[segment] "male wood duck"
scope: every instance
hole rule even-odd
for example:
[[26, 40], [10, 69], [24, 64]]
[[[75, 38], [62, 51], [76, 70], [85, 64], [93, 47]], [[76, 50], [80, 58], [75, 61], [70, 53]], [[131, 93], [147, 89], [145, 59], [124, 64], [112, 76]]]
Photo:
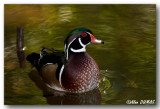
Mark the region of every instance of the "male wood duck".
[[64, 51], [55, 50], [51, 50], [54, 52], [50, 53], [46, 52], [46, 48], [42, 48], [40, 54], [34, 53], [28, 55], [26, 59], [38, 70], [43, 80], [46, 84], [47, 86], [56, 90], [69, 92], [74, 93], [80, 93], [89, 91], [95, 89], [99, 84], [99, 69], [97, 64], [93, 58], [88, 54], [86, 52], [86, 46], [90, 44], [91, 43], [101, 43], [103, 44], [104, 42], [95, 38], [90, 30], [86, 28], [76, 28], [69, 33], [64, 42], [65, 48], [64, 46]]

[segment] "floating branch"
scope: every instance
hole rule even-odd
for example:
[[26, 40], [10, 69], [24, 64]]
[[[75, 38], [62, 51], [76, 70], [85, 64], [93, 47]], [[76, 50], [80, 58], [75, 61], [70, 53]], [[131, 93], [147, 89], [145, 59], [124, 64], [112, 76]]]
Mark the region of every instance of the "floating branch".
[[20, 69], [21, 68], [25, 68], [25, 58], [24, 45], [24, 41], [23, 28], [21, 27], [17, 27], [17, 55], [19, 62]]

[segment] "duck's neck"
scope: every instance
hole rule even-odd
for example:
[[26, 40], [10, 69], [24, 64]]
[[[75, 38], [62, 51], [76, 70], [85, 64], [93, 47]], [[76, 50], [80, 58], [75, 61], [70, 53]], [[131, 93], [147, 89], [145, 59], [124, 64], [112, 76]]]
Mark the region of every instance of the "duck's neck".
[[65, 44], [65, 54], [66, 58], [65, 56], [66, 60], [69, 60], [71, 56], [72, 57], [74, 55], [81, 53], [85, 53], [86, 51], [86, 45], [83, 44], [80, 38], [77, 38], [75, 39], [66, 46]]

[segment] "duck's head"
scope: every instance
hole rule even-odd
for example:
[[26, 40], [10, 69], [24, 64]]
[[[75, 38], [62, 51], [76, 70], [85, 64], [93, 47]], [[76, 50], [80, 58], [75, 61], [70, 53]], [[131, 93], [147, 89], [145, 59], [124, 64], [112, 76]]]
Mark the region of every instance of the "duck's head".
[[91, 30], [90, 30], [86, 28], [77, 28], [73, 30], [68, 34], [67, 39], [66, 37], [64, 44], [65, 42], [65, 52], [71, 52], [75, 53], [86, 52], [86, 48], [85, 50], [86, 45], [90, 44], [91, 43], [99, 43], [103, 44], [105, 43], [101, 40], [96, 39]]

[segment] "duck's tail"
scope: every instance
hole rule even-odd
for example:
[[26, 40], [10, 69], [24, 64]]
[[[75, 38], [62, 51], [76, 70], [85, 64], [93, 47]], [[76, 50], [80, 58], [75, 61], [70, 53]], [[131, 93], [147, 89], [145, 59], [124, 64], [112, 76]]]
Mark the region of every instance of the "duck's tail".
[[30, 62], [33, 67], [35, 67], [39, 72], [40, 70], [41, 65], [42, 67], [41, 63], [39, 66], [40, 59], [43, 59], [41, 58], [48, 54], [45, 50], [48, 50], [52, 52], [54, 52], [58, 51], [51, 48], [42, 47], [40, 54], [34, 52], [30, 54], [26, 57], [26, 60]]
[[29, 54], [26, 58], [26, 60], [30, 62], [33, 66], [34, 67], [38, 70], [39, 70], [39, 68], [38, 63], [40, 58], [40, 54], [36, 53], [32, 52], [34, 53]]
[[[41, 68], [42, 67], [48, 63], [52, 63], [53, 64], [57, 63], [61, 65], [63, 62], [64, 64], [64, 58], [63, 60], [64, 54], [64, 52], [59, 50], [57, 50], [50, 48], [42, 47], [40, 54], [36, 53], [32, 52], [34, 53], [29, 54], [26, 58], [26, 60], [30, 62], [34, 68], [35, 67], [39, 72]], [[51, 53], [46, 52], [46, 50], [50, 51]]]

